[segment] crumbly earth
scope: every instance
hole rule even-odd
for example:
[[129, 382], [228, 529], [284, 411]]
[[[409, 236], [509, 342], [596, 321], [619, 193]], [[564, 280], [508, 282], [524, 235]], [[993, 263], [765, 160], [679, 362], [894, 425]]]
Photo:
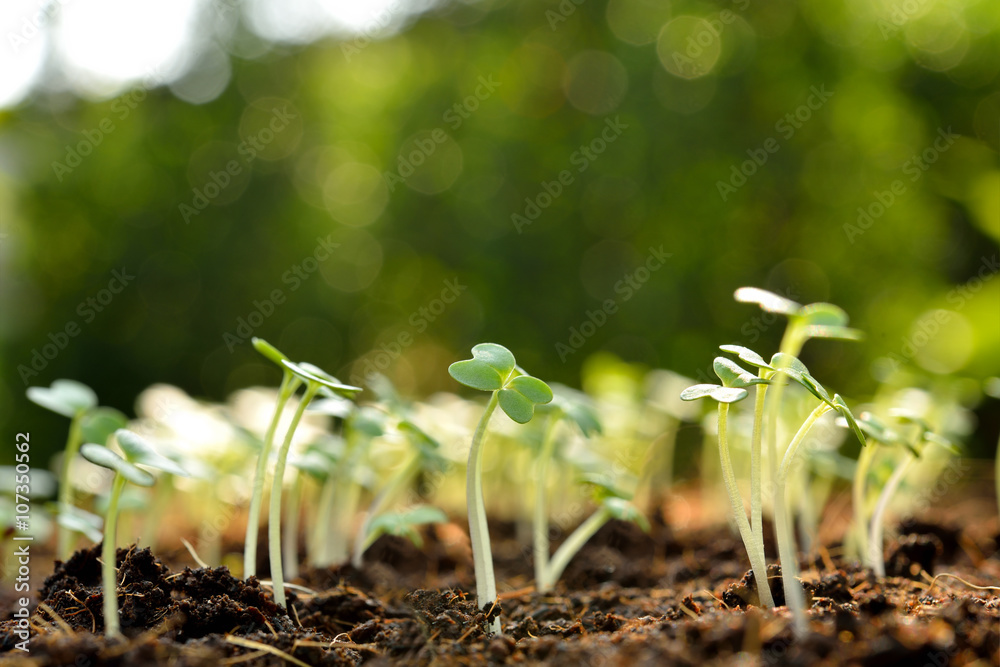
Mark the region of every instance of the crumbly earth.
[[[5, 602], [0, 621], [0, 663], [21, 666], [174, 665], [181, 667], [232, 665], [425, 665], [534, 664], [609, 667], [620, 665], [848, 665], [999, 665], [1000, 657], [1000, 590], [973, 588], [952, 577], [933, 578], [934, 574], [948, 572], [976, 584], [994, 584], [1000, 571], [1000, 538], [994, 527], [937, 520], [907, 521], [888, 546], [887, 577], [883, 580], [841, 557], [835, 543], [801, 564], [810, 607], [810, 636], [794, 641], [786, 609], [758, 610], [753, 581], [740, 543], [724, 527], [676, 534], [660, 519], [648, 536], [629, 524], [611, 523], [598, 533], [571, 564], [553, 594], [541, 595], [531, 589], [531, 563], [509, 525], [495, 527], [496, 568], [504, 591], [496, 608], [477, 610], [469, 555], [451, 539], [461, 531], [454, 525], [427, 532], [423, 550], [396, 537], [383, 537], [368, 553], [365, 568], [343, 567], [305, 571], [289, 594], [291, 616], [273, 603], [271, 592], [252, 577], [246, 582], [233, 578], [226, 568], [171, 570], [146, 549], [118, 550], [122, 641], [104, 638], [98, 547], [78, 552], [66, 563], [58, 563], [37, 594], [40, 605], [31, 620], [30, 652], [16, 651], [12, 605]], [[488, 614], [501, 613], [505, 635], [489, 638], [482, 629]], [[779, 605], [784, 602], [777, 567], [772, 565], [769, 582]]]

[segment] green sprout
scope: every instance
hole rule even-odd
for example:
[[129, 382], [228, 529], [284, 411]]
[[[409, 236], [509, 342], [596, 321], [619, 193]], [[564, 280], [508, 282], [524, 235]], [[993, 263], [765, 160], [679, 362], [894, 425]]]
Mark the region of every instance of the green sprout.
[[[552, 391], [543, 381], [526, 374], [517, 368], [515, 357], [506, 347], [492, 343], [481, 343], [472, 348], [473, 358], [452, 363], [448, 373], [457, 381], [472, 388], [492, 392], [472, 439], [467, 470], [467, 503], [477, 591], [477, 605], [484, 611], [496, 604], [497, 596], [489, 533], [482, 490], [482, 453], [486, 430], [493, 413], [498, 405], [515, 423], [526, 424], [533, 418], [535, 405], [549, 403], [553, 397]], [[501, 632], [498, 614], [488, 622], [488, 632], [498, 636]]]
[[383, 487], [373, 499], [367, 511], [354, 546], [352, 557], [352, 565], [356, 568], [362, 567], [364, 551], [374, 542], [372, 534], [381, 514], [422, 471], [443, 467], [444, 460], [440, 453], [440, 443], [411, 421], [404, 419], [397, 424], [397, 430], [404, 434], [412, 445], [414, 451], [406, 463], [395, 471]]
[[244, 549], [243, 576], [247, 578], [256, 574], [256, 559], [259, 531], [259, 523], [268, 463], [270, 456], [276, 430], [287, 402], [296, 391], [302, 381], [288, 368], [282, 365], [282, 361], [287, 361], [288, 357], [262, 339], [254, 337], [252, 343], [255, 349], [282, 369], [282, 378], [274, 411], [266, 432], [256, 465], [248, 515]]
[[[39, 406], [71, 419], [69, 433], [64, 451], [59, 480], [58, 504], [60, 515], [67, 508], [74, 505], [70, 475], [71, 465], [83, 441], [82, 428], [84, 415], [98, 406], [98, 400], [94, 391], [85, 385], [73, 380], [59, 379], [52, 382], [50, 387], [29, 387], [26, 392], [27, 398]], [[65, 560], [72, 554], [72, 532], [60, 523], [57, 540], [57, 558]]]
[[[598, 417], [584, 394], [560, 385], [553, 385], [554, 396], [546, 411], [550, 414], [536, 462], [536, 470], [533, 533], [534, 562], [536, 589], [540, 593], [548, 592], [561, 573], [565, 564], [554, 573], [549, 565], [549, 521], [547, 495], [548, 468], [555, 452], [557, 430], [560, 424], [567, 422], [576, 425], [585, 437], [602, 433], [602, 426]], [[570, 558], [583, 545], [582, 541], [579, 547], [570, 554]]]
[[[746, 387], [769, 384], [770, 380], [763, 377], [755, 376], [727, 358], [717, 357], [713, 364], [715, 372], [723, 384], [696, 384], [682, 391], [680, 395], [681, 399], [689, 401], [707, 397], [718, 403], [718, 442], [723, 478], [735, 520], [753, 570], [761, 607], [772, 608], [774, 603], [768, 582], [761, 524], [756, 536], [747, 516], [741, 494], [738, 487], [731, 459], [727, 433], [729, 405], [749, 397]], [[760, 501], [759, 463], [755, 468], [757, 481], [752, 480], [753, 492], [758, 498], [754, 504], [754, 510], [759, 509]], [[742, 355], [767, 366], [764, 361], [747, 349]], [[754, 439], [759, 450], [759, 436], [755, 434]]]
[[171, 460], [157, 453], [147, 441], [131, 431], [121, 429], [115, 432], [115, 438], [124, 454], [124, 458], [111, 449], [95, 443], [85, 443], [80, 449], [81, 455], [92, 463], [115, 472], [107, 509], [102, 549], [102, 579], [105, 632], [108, 637], [121, 637], [117, 593], [116, 544], [119, 503], [124, 485], [128, 482], [144, 487], [154, 486], [155, 479], [151, 474], [138, 466], [155, 469], [179, 476], [187, 476], [187, 472]]
[[314, 365], [306, 363], [294, 363], [283, 357], [280, 362], [284, 369], [290, 372], [297, 381], [296, 385], [304, 383], [305, 389], [286, 432], [284, 440], [277, 456], [270, 495], [268, 523], [268, 542], [272, 584], [275, 602], [283, 607], [286, 603], [282, 565], [281, 516], [282, 490], [285, 469], [294, 434], [305, 411], [312, 399], [322, 391], [325, 395], [351, 398], [361, 391], [361, 388], [343, 384]]
[[372, 546], [379, 537], [386, 534], [408, 538], [417, 548], [423, 548], [423, 540], [417, 528], [423, 525], [446, 523], [447, 517], [444, 512], [435, 507], [424, 505], [418, 505], [402, 511], [381, 514], [369, 523], [367, 534], [363, 543], [362, 552]]
[[573, 558], [582, 548], [606, 523], [612, 519], [635, 523], [645, 532], [650, 532], [650, 525], [644, 514], [630, 502], [629, 494], [621, 490], [605, 474], [585, 474], [581, 480], [593, 486], [595, 499], [599, 505], [597, 510], [583, 522], [566, 538], [547, 563], [540, 577], [536, 572], [536, 589], [542, 593], [549, 592]]

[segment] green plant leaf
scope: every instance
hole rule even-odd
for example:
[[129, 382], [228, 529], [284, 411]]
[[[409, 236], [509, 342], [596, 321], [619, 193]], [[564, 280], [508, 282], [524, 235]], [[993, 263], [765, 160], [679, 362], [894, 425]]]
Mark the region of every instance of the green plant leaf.
[[337, 379], [316, 366], [307, 362], [295, 363], [283, 358], [279, 364], [289, 370], [297, 377], [307, 382], [319, 385], [333, 391], [334, 394], [347, 398], [352, 398], [362, 391], [362, 388], [343, 384]]
[[94, 464], [114, 471], [130, 482], [139, 486], [150, 487], [154, 485], [155, 479], [151, 474], [137, 467], [113, 451], [104, 446], [93, 443], [87, 443], [81, 446], [80, 452], [83, 457]]
[[514, 356], [508, 349], [501, 345], [493, 343], [482, 343], [477, 345], [472, 348], [473, 358], [485, 362], [496, 370], [504, 380], [514, 370], [516, 363]]
[[397, 429], [404, 434], [417, 449], [421, 457], [428, 459], [440, 458], [439, 452], [441, 448], [440, 442], [428, 434], [413, 422], [408, 420], [401, 420], [397, 425]]
[[95, 392], [87, 386], [77, 381], [65, 379], [58, 379], [53, 381], [50, 387], [29, 387], [26, 392], [27, 398], [38, 405], [55, 413], [71, 418], [90, 409], [97, 407], [98, 399]]
[[68, 504], [63, 504], [57, 515], [57, 524], [71, 531], [82, 534], [89, 540], [95, 543], [100, 542], [102, 538], [103, 520], [100, 516]]
[[253, 347], [261, 354], [283, 369], [281, 361], [289, 361], [288, 357], [262, 338], [254, 337], [251, 340]]
[[182, 477], [188, 477], [189, 473], [175, 462], [157, 452], [151, 444], [139, 435], [126, 429], [120, 429], [115, 432], [115, 437], [127, 460], [131, 463], [156, 469]]
[[687, 388], [681, 392], [680, 397], [682, 400], [689, 401], [696, 400], [701, 398], [708, 397], [720, 403], [733, 403], [742, 400], [748, 396], [748, 392], [742, 388], [731, 388], [713, 384], [698, 384]]
[[375, 408], [368, 406], [362, 406], [356, 410], [348, 421], [347, 426], [350, 431], [359, 433], [369, 438], [379, 437], [385, 433], [386, 414]]
[[350, 400], [337, 396], [334, 397], [318, 399], [311, 402], [307, 409], [310, 412], [317, 413], [344, 419], [350, 416], [357, 406]]
[[477, 359], [457, 361], [451, 364], [448, 369], [450, 376], [460, 383], [475, 389], [486, 391], [495, 391], [501, 389], [503, 385], [503, 379], [497, 370], [484, 361]]
[[544, 404], [553, 401], [553, 393], [550, 387], [546, 383], [539, 379], [528, 375], [522, 375], [514, 378], [507, 383], [506, 387], [515, 390], [523, 395], [535, 404]]
[[562, 416], [576, 424], [586, 438], [603, 432], [602, 424], [590, 398], [584, 393], [559, 384], [550, 385], [554, 394], [553, 399], [549, 405], [551, 410], [562, 414]]
[[737, 355], [739, 359], [755, 367], [773, 370], [773, 367], [758, 354], [752, 350], [743, 346], [737, 345], [721, 345], [720, 349], [726, 352]]
[[814, 326], [812, 325], [835, 327], [846, 327], [849, 321], [849, 317], [845, 311], [834, 304], [822, 302], [818, 302], [802, 306], [799, 310], [797, 314], [804, 326]]
[[854, 341], [863, 340], [865, 337], [864, 333], [860, 330], [847, 327], [820, 325], [810, 325], [803, 328], [803, 331], [808, 338], [849, 340]]
[[432, 523], [447, 523], [447, 516], [440, 509], [430, 506], [422, 505], [403, 512], [395, 513], [388, 513], [380, 515], [373, 520], [370, 527], [370, 540], [384, 534], [388, 534], [405, 537], [411, 540], [418, 548], [422, 547], [422, 539], [415, 527]]
[[746, 303], [754, 303], [760, 306], [765, 311], [789, 315], [795, 315], [802, 308], [801, 304], [782, 297], [769, 291], [754, 287], [741, 287], [735, 291], [734, 295], [735, 301]]
[[834, 407], [832, 398], [822, 384], [812, 376], [806, 366], [796, 357], [782, 353], [776, 353], [772, 358], [771, 363], [777, 372], [782, 372], [822, 401]]
[[757, 384], [767, 384], [769, 381], [752, 374], [747, 371], [729, 359], [724, 357], [716, 357], [713, 363], [713, 367], [717, 376], [722, 380], [723, 386], [729, 388], [742, 388]]
[[843, 418], [846, 423], [864, 447], [867, 443], [865, 436], [851, 410], [844, 400], [839, 394], [835, 394], [832, 401], [832, 405]]
[[101, 444], [105, 444], [110, 436], [117, 430], [126, 426], [128, 421], [125, 415], [116, 409], [108, 407], [99, 407], [85, 413], [80, 421], [82, 438], [84, 442], [91, 442]]
[[534, 412], [534, 402], [519, 392], [513, 389], [501, 389], [498, 393], [498, 401], [500, 406], [509, 417], [516, 422], [522, 424], [528, 423], [532, 419]]
[[604, 499], [602, 504], [614, 518], [624, 521], [636, 523], [645, 533], [650, 532], [651, 527], [648, 520], [639, 509], [626, 499], [612, 496]]
[[862, 412], [856, 420], [859, 426], [866, 436], [871, 438], [879, 443], [888, 445], [901, 443], [902, 439], [900, 435], [888, 427], [874, 415], [869, 412]]

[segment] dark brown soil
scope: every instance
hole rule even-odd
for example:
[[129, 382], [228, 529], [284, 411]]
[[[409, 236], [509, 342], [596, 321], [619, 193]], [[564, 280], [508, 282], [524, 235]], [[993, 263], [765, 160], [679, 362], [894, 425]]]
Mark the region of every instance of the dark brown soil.
[[[0, 662], [12, 665], [92, 667], [98, 665], [288, 665], [286, 658], [245, 642], [266, 645], [308, 665], [422, 665], [535, 664], [610, 667], [618, 665], [763, 665], [1000, 665], [1000, 598], [996, 589], [975, 589], [953, 578], [931, 578], [944, 571], [976, 584], [993, 584], [1000, 573], [997, 532], [980, 524], [963, 530], [944, 520], [907, 521], [889, 545], [886, 580], [842, 559], [835, 544], [801, 564], [810, 607], [810, 636], [794, 641], [786, 610], [760, 611], [741, 545], [723, 528], [677, 534], [657, 520], [650, 536], [629, 524], [613, 523], [603, 528], [574, 560], [553, 595], [539, 595], [531, 589], [531, 562], [509, 526], [496, 527], [496, 564], [502, 599], [494, 609], [477, 610], [469, 556], [455, 524], [427, 533], [423, 551], [398, 538], [384, 537], [366, 554], [367, 566], [305, 571], [297, 582], [311, 591], [289, 590], [291, 617], [273, 603], [271, 592], [254, 578], [244, 582], [233, 578], [226, 568], [171, 570], [146, 549], [119, 550], [119, 600], [125, 641], [104, 638], [98, 548], [78, 552], [44, 581], [37, 598], [45, 604], [34, 612], [29, 653], [15, 650], [14, 620], [0, 622]], [[489, 637], [482, 631], [487, 615], [502, 611], [503, 637]], [[773, 565], [768, 579], [779, 604], [783, 604], [779, 570]], [[10, 619], [10, 607], [0, 617]]]

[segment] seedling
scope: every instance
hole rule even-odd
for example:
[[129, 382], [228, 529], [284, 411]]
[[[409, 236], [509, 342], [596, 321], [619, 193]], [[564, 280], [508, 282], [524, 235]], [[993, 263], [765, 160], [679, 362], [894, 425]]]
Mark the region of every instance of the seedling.
[[361, 388], [342, 384], [335, 378], [314, 365], [306, 363], [294, 363], [283, 357], [279, 362], [299, 383], [305, 383], [305, 391], [293, 415], [277, 457], [270, 496], [268, 524], [268, 541], [272, 580], [275, 602], [283, 607], [286, 603], [282, 565], [281, 516], [282, 488], [286, 463], [295, 431], [306, 409], [313, 398], [320, 392], [351, 398], [361, 391]]
[[[356, 569], [362, 566], [364, 552], [374, 540], [372, 533], [376, 528], [376, 523], [381, 518], [381, 514], [413, 480], [422, 471], [442, 467], [444, 461], [439, 452], [441, 444], [411, 421], [402, 419], [397, 425], [397, 429], [407, 437], [414, 450], [408, 461], [394, 473], [371, 502], [355, 543], [352, 558], [352, 564]], [[398, 518], [403, 514], [393, 514]]]
[[[756, 538], [748, 520], [731, 461], [727, 432], [729, 405], [747, 398], [747, 387], [768, 384], [770, 379], [754, 376], [735, 363], [723, 357], [717, 357], [713, 364], [715, 372], [723, 384], [697, 384], [686, 389], [680, 394], [681, 399], [689, 401], [706, 397], [718, 402], [718, 441], [723, 478], [735, 520], [753, 570], [761, 607], [772, 608], [774, 603], [767, 579], [766, 562], [762, 539]], [[759, 480], [755, 488], [759, 495]]]
[[[26, 394], [28, 399], [42, 407], [71, 419], [69, 432], [63, 456], [62, 465], [59, 477], [59, 514], [63, 513], [63, 508], [74, 505], [70, 476], [70, 467], [83, 442], [82, 433], [82, 423], [84, 415], [98, 406], [98, 400], [94, 391], [85, 385], [74, 380], [61, 379], [53, 381], [50, 387], [28, 387]], [[60, 524], [57, 540], [57, 557], [65, 561], [72, 554], [72, 533]]]
[[555, 452], [556, 442], [556, 432], [560, 424], [567, 422], [576, 425], [585, 437], [602, 433], [602, 426], [598, 417], [584, 394], [559, 385], [554, 385], [556, 389], [548, 411], [550, 414], [536, 462], [535, 494], [533, 532], [534, 563], [536, 588], [541, 593], [549, 591], [565, 565], [553, 577], [548, 565], [550, 548], [549, 539], [549, 521], [547, 497], [547, 485], [548, 467]]
[[282, 379], [278, 392], [278, 398], [258, 456], [248, 514], [243, 563], [243, 577], [247, 578], [256, 574], [256, 557], [258, 541], [260, 513], [263, 497], [263, 491], [267, 473], [267, 464], [269, 460], [276, 430], [287, 402], [298, 388], [302, 380], [281, 363], [289, 358], [262, 339], [254, 337], [252, 343], [256, 350], [282, 369]]
[[423, 548], [423, 540], [418, 530], [421, 525], [447, 523], [447, 517], [444, 512], [434, 506], [420, 505], [399, 512], [385, 513], [378, 516], [369, 524], [369, 531], [364, 541], [362, 551], [367, 550], [381, 535], [386, 534], [404, 537], [408, 539], [418, 548]]
[[[492, 392], [472, 439], [467, 470], [467, 503], [477, 591], [477, 604], [481, 610], [490, 610], [496, 604], [497, 596], [490, 541], [482, 489], [482, 452], [488, 423], [498, 405], [515, 423], [526, 424], [533, 418], [535, 405], [549, 403], [553, 397], [552, 391], [543, 381], [526, 374], [517, 368], [515, 357], [506, 347], [492, 343], [481, 343], [472, 348], [473, 358], [453, 363], [449, 368], [449, 374], [460, 383], [475, 389]], [[498, 615], [487, 621], [489, 633], [496, 635], [502, 633]]]
[[572, 532], [555, 552], [539, 577], [536, 570], [536, 589], [541, 593], [549, 592], [573, 558], [582, 548], [606, 523], [612, 519], [635, 523], [646, 533], [651, 529], [648, 520], [630, 501], [629, 495], [617, 487], [612, 480], [601, 474], [583, 475], [583, 481], [591, 485], [594, 489], [595, 500], [599, 503], [598, 509]]
[[114, 434], [119, 446], [124, 454], [124, 458], [112, 450], [94, 443], [85, 443], [79, 451], [90, 462], [113, 471], [115, 475], [108, 503], [102, 549], [102, 579], [105, 632], [108, 637], [121, 637], [117, 595], [116, 544], [119, 501], [126, 481], [144, 487], [152, 487], [155, 481], [151, 474], [138, 466], [155, 469], [179, 476], [187, 476], [187, 472], [171, 460], [158, 454], [150, 444], [131, 431], [120, 429]]

